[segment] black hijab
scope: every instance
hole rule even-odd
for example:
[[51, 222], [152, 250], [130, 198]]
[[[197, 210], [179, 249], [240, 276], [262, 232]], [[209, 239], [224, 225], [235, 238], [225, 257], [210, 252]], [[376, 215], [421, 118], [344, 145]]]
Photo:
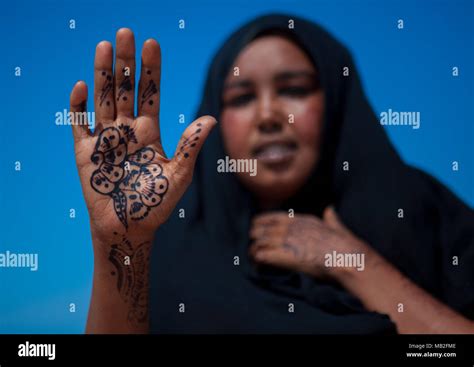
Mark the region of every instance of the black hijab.
[[[277, 14], [259, 17], [237, 30], [224, 44], [212, 61], [198, 115], [211, 114], [219, 120], [223, 82], [239, 52], [251, 41], [266, 32], [284, 32], [309, 55], [318, 70], [325, 95], [325, 119], [321, 159], [304, 188], [280, 209], [321, 216], [322, 210], [329, 204], [333, 204], [342, 220], [357, 236], [361, 237], [414, 282], [448, 305], [470, 318], [474, 318], [474, 212], [432, 177], [405, 164], [393, 148], [365, 96], [355, 66], [347, 49], [322, 28], [313, 23], [294, 16]], [[151, 331], [155, 333], [388, 333], [396, 330], [387, 316], [366, 311], [358, 300], [336, 284], [311, 278], [303, 274], [272, 268], [255, 268], [248, 255], [250, 221], [256, 210], [251, 196], [231, 173], [217, 173], [217, 161], [226, 156], [220, 132], [216, 127], [207, 140], [197, 161], [193, 182], [167, 223], [157, 231], [152, 261], [150, 311]], [[294, 30], [288, 27], [290, 18], [294, 21]], [[349, 170], [343, 170], [344, 161], [349, 163]], [[346, 66], [350, 76], [342, 74]], [[399, 218], [399, 209], [403, 209], [403, 218]], [[295, 312], [289, 312], [291, 303]]]

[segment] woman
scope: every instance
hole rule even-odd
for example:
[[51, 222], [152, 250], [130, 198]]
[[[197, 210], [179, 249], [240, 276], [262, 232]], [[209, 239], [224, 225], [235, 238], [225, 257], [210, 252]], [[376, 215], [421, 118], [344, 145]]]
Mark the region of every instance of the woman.
[[[474, 262], [474, 213], [432, 177], [405, 165], [394, 150], [364, 96], [356, 70], [346, 49], [321, 28], [300, 18], [281, 15], [260, 16], [234, 33], [213, 59], [198, 115], [212, 115], [220, 121], [216, 129], [214, 117], [200, 117], [186, 129], [172, 160], [163, 154], [157, 120], [159, 103], [160, 49], [155, 40], [146, 40], [142, 53], [142, 67], [138, 92], [138, 118], [133, 118], [135, 69], [133, 33], [125, 28], [117, 32], [115, 70], [113, 74], [112, 44], [101, 41], [96, 50], [94, 96], [97, 128], [93, 135], [85, 126], [73, 125], [77, 163], [90, 216], [95, 258], [93, 292], [86, 332], [233, 333], [474, 333], [474, 273], [468, 266]], [[257, 161], [256, 172], [225, 173], [216, 168], [220, 159]], [[71, 94], [71, 111], [84, 112], [87, 90], [84, 82], [77, 82]], [[289, 19], [294, 20], [294, 28], [288, 28]]]

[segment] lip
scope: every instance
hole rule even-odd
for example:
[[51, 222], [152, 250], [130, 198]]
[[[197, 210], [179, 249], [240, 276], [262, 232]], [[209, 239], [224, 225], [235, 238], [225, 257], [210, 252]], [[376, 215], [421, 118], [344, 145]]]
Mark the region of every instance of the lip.
[[294, 139], [269, 139], [256, 145], [252, 152], [253, 157], [257, 159], [261, 163], [271, 168], [280, 168], [283, 166], [287, 166], [295, 157], [298, 149], [298, 145]]

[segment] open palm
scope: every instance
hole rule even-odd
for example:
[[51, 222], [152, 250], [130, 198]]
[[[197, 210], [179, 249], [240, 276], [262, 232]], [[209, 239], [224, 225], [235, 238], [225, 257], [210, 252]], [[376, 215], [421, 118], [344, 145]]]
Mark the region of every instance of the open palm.
[[196, 157], [203, 143], [216, 121], [213, 117], [205, 116], [194, 121], [184, 132], [173, 159], [166, 158], [161, 143], [158, 118], [160, 98], [161, 54], [159, 44], [153, 39], [145, 41], [142, 52], [142, 64], [138, 90], [137, 106], [138, 116], [134, 117], [135, 95], [135, 52], [134, 35], [128, 28], [117, 31], [115, 63], [113, 67], [113, 47], [108, 41], [97, 44], [94, 66], [94, 101], [96, 126], [93, 134], [81, 118], [86, 112], [87, 86], [83, 81], [75, 84], [70, 97], [76, 158], [79, 174], [93, 229], [107, 235], [119, 231], [151, 232], [161, 225], [168, 217], [191, 181]]

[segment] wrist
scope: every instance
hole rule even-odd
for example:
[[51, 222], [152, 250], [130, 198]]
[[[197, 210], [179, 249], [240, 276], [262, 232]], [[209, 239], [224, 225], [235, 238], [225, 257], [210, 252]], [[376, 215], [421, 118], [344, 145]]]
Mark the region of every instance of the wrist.
[[90, 226], [91, 234], [94, 250], [94, 252], [99, 251], [109, 251], [112, 245], [118, 245], [121, 243], [131, 243], [133, 248], [143, 242], [153, 242], [155, 232], [141, 231], [126, 231], [124, 227], [122, 230], [104, 230], [95, 226], [92, 223]]
[[130, 266], [136, 266], [138, 261], [140, 267], [148, 267], [154, 237], [154, 233], [145, 233], [113, 232], [106, 234], [91, 230], [93, 246], [94, 260], [94, 267], [95, 271], [103, 272], [106, 268], [108, 272], [112, 267], [116, 267], [120, 264], [124, 265], [128, 268]]
[[94, 244], [94, 265], [92, 298], [88, 321], [88, 332], [99, 330], [107, 332], [147, 332], [148, 322], [149, 276], [151, 249], [153, 236], [149, 234], [133, 234], [124, 232], [125, 234], [117, 233], [106, 237], [93, 234]]

